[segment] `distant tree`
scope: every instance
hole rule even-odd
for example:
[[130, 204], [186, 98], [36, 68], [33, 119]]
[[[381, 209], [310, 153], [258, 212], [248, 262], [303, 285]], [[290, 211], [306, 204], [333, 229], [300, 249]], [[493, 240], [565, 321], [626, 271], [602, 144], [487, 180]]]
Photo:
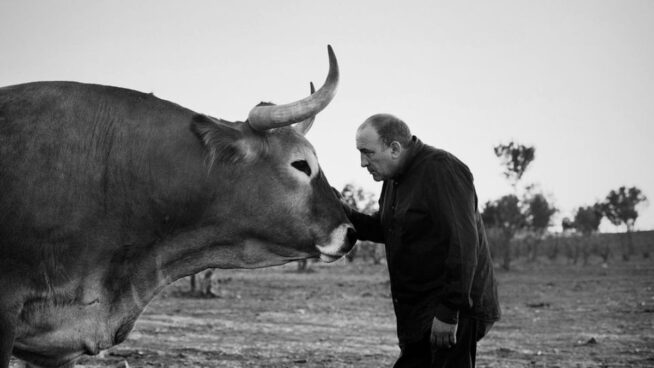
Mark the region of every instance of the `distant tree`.
[[482, 212], [482, 217], [484, 221], [488, 226], [497, 227], [504, 229], [510, 233], [522, 228], [526, 225], [526, 217], [522, 214], [519, 203], [520, 202], [516, 195], [510, 194], [504, 196], [497, 200], [493, 201], [489, 201], [486, 203]]
[[538, 249], [544, 237], [547, 230], [551, 224], [552, 216], [558, 211], [547, 199], [542, 193], [533, 193], [533, 187], [528, 189], [528, 193], [523, 202], [525, 209], [526, 224], [528, 228], [533, 234], [533, 238], [530, 243], [529, 256], [530, 261], [535, 261], [538, 256]]
[[535, 232], [541, 234], [545, 232], [551, 224], [552, 217], [558, 210], [547, 199], [542, 193], [536, 193], [531, 195], [525, 199], [527, 223], [530, 228]]
[[489, 227], [500, 229], [503, 235], [502, 254], [503, 260], [502, 267], [506, 270], [510, 270], [511, 256], [511, 248], [510, 243], [517, 231], [524, 228], [527, 224], [527, 220], [520, 207], [520, 201], [516, 195], [506, 195], [495, 201], [490, 201], [485, 204], [482, 213], [482, 218], [485, 224]]
[[493, 147], [495, 155], [500, 159], [502, 164], [505, 168], [504, 175], [507, 179], [513, 188], [513, 194], [505, 196], [493, 202], [487, 202], [482, 215], [486, 224], [490, 227], [495, 227], [500, 230], [503, 235], [502, 254], [503, 259], [502, 266], [506, 270], [510, 269], [511, 255], [511, 243], [518, 229], [526, 227], [526, 218], [520, 208], [520, 201], [517, 196], [517, 185], [526, 170], [535, 157], [535, 148], [522, 145], [512, 141], [507, 144], [500, 144]]
[[575, 225], [573, 221], [568, 217], [566, 217], [562, 219], [562, 224], [561, 222], [562, 229], [564, 232], [569, 230], [573, 230], [575, 229]]
[[[591, 249], [593, 240], [592, 238], [593, 234], [597, 233], [603, 216], [602, 204], [595, 204], [591, 206], [579, 207], [576, 211], [573, 224], [575, 228], [583, 237], [581, 240], [583, 242], [581, 251], [582, 251], [584, 258], [584, 265], [588, 264], [588, 259], [591, 253]], [[603, 249], [597, 251], [606, 263], [610, 253], [608, 246]]]
[[602, 204], [596, 204], [592, 206], [579, 207], [576, 212], [572, 226], [581, 233], [587, 235], [598, 231], [601, 221], [603, 217]]
[[564, 217], [561, 222], [562, 232], [557, 238], [551, 253], [550, 252], [549, 258], [553, 260], [558, 256], [559, 246], [564, 246], [566, 252], [569, 257], [576, 261], [570, 238], [575, 230], [574, 221], [568, 217]]
[[612, 190], [607, 196], [603, 206], [603, 213], [614, 225], [619, 226], [623, 224], [626, 226], [627, 238], [627, 251], [623, 253], [623, 259], [628, 260], [630, 255], [634, 255], [634, 248], [633, 244], [632, 233], [634, 226], [639, 214], [636, 208], [640, 203], [648, 201], [646, 197], [639, 188], [635, 187], [626, 188], [624, 185], [617, 190]]
[[515, 191], [517, 184], [535, 157], [535, 148], [532, 146], [526, 146], [512, 141], [507, 144], [501, 144], [494, 147], [495, 155], [500, 158], [505, 168], [504, 174], [514, 188]]

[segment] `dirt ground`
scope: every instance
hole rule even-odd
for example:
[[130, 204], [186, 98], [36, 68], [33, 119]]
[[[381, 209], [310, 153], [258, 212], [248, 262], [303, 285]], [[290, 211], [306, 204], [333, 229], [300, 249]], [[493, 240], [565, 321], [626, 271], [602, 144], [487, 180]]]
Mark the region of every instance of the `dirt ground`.
[[[149, 305], [126, 342], [97, 357], [83, 358], [78, 366], [93, 368], [126, 366], [136, 367], [390, 367], [398, 354], [387, 272], [384, 265], [374, 265], [356, 261], [352, 265], [340, 261], [334, 264], [312, 264], [310, 273], [296, 273], [294, 265], [258, 270], [217, 270], [214, 274], [216, 298], [191, 298], [183, 293], [189, 288], [187, 280], [172, 285]], [[503, 317], [478, 347], [478, 367], [654, 367], [654, 262], [650, 259], [610, 265], [573, 266], [569, 265], [518, 264], [511, 272], [498, 271]]]

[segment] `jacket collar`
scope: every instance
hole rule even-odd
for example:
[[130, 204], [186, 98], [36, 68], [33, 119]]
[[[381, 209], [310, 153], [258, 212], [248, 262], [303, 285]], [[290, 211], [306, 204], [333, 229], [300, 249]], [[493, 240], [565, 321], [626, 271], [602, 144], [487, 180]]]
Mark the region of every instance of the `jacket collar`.
[[421, 140], [414, 135], [411, 140], [406, 153], [407, 155], [405, 161], [399, 169], [397, 174], [391, 179], [395, 181], [400, 181], [404, 177], [406, 173], [410, 171], [412, 167], [414, 167], [416, 163], [418, 154], [423, 150], [424, 144]]

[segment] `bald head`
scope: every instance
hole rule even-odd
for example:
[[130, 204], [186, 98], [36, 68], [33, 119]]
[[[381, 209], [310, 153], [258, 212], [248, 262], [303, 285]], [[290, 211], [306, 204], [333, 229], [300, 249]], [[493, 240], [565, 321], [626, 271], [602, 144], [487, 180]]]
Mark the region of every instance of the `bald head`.
[[393, 141], [397, 141], [405, 149], [410, 143], [412, 139], [412, 135], [409, 128], [402, 120], [391, 114], [375, 114], [364, 121], [358, 129], [361, 130], [366, 127], [370, 127], [374, 129], [378, 135], [382, 143], [387, 146], [390, 146]]

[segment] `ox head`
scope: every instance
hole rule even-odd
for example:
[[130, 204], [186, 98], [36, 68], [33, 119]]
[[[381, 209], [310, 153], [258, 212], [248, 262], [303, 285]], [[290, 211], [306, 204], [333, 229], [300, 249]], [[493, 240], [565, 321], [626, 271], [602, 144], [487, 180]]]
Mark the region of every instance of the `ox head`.
[[265, 265], [318, 256], [324, 261], [336, 260], [348, 252], [356, 241], [354, 230], [347, 218], [340, 202], [334, 193], [319, 165], [315, 150], [304, 136], [311, 126], [315, 115], [329, 104], [335, 93], [339, 76], [337, 61], [331, 47], [328, 47], [330, 68], [328, 76], [322, 87], [314, 93], [313, 85], [309, 96], [299, 101], [282, 105], [262, 103], [252, 109], [246, 122], [230, 122], [201, 115], [194, 116], [192, 129], [201, 140], [206, 148], [210, 173], [219, 190], [215, 202], [209, 211], [215, 224], [229, 226], [230, 236], [245, 245], [249, 265]]

